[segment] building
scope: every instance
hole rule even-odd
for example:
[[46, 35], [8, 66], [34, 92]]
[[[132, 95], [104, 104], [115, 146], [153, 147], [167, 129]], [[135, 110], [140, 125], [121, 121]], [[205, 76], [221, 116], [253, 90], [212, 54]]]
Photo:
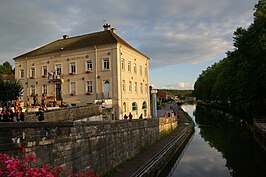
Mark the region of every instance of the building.
[[145, 117], [150, 117], [149, 82], [149, 57], [134, 48], [116, 34], [116, 30], [109, 25], [105, 23], [103, 31], [93, 33], [74, 37], [70, 37], [65, 35], [60, 39], [14, 58], [15, 62], [15, 78], [20, 80], [24, 88], [24, 93], [22, 99], [32, 103], [34, 96], [40, 101], [42, 93], [48, 97], [46, 104], [53, 103], [60, 104], [60, 102], [69, 103], [73, 105], [101, 104], [105, 107], [112, 108], [113, 119], [122, 119], [124, 114], [132, 113], [134, 118], [138, 118], [141, 113]]

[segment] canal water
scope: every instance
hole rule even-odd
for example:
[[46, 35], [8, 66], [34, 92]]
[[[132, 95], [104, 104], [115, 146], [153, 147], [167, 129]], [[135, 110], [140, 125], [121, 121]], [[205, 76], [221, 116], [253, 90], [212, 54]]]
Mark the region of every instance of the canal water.
[[215, 113], [193, 105], [183, 105], [182, 109], [188, 113], [195, 123], [195, 132], [190, 141], [178, 159], [174, 160], [172, 168], [168, 174], [168, 177], [231, 177], [229, 176], [238, 177], [266, 177], [266, 153], [253, 141], [253, 136], [247, 129], [245, 125], [238, 123], [233, 123], [232, 119], [225, 119], [226, 115], [219, 113]]

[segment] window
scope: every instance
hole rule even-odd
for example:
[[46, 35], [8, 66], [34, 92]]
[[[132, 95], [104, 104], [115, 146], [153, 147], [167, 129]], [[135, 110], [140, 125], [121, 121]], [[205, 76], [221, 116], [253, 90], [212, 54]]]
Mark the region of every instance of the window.
[[63, 73], [62, 72], [61, 64], [55, 64], [55, 69], [57, 72], [57, 74]]
[[147, 65], [145, 65], [145, 70], [144, 73], [145, 71], [145, 76], [147, 76]]
[[110, 68], [110, 67], [109, 64], [110, 66], [109, 59], [109, 58], [103, 58], [103, 70], [109, 70]]
[[93, 91], [92, 85], [92, 81], [87, 81], [86, 86], [86, 92], [88, 93], [92, 93]]
[[148, 87], [147, 83], [146, 85], [145, 83], [145, 91], [144, 89], [145, 93], [147, 93]]
[[147, 109], [147, 104], [145, 100], [142, 105], [142, 109]]
[[76, 63], [75, 62], [71, 62], [70, 65], [70, 73], [72, 74], [76, 74]]
[[125, 68], [125, 60], [123, 58], [121, 61], [121, 68], [124, 72]]
[[137, 87], [137, 82], [135, 82], [135, 91], [137, 94], [138, 88], [137, 90], [138, 85]]
[[47, 66], [42, 66], [42, 76], [47, 76]]
[[125, 88], [126, 88], [125, 84], [125, 80], [122, 80], [122, 92], [125, 92]]
[[143, 93], [143, 83], [140, 83], [140, 92]]
[[134, 69], [134, 73], [137, 73], [137, 66], [135, 62], [133, 68]]
[[92, 71], [92, 60], [86, 60], [86, 71]]
[[42, 92], [43, 94], [47, 94], [47, 85], [42, 85]]
[[140, 75], [142, 75], [142, 65], [140, 65], [139, 68]]
[[70, 85], [70, 93], [71, 95], [75, 95], [76, 93], [76, 82], [71, 82]]
[[128, 65], [128, 71], [131, 72], [131, 62], [129, 60]]
[[25, 69], [20, 69], [20, 74], [19, 72], [20, 77], [19, 75], [20, 78], [24, 78], [25, 73], [24, 70]]
[[138, 103], [134, 102], [132, 104], [132, 111], [136, 111], [137, 109], [137, 104]]
[[31, 67], [30, 70], [30, 77], [35, 78], [35, 67]]
[[129, 92], [132, 92], [132, 81], [129, 81]]
[[30, 88], [30, 95], [33, 96], [36, 94], [35, 89], [36, 91], [35, 86], [36, 85], [31, 85]]

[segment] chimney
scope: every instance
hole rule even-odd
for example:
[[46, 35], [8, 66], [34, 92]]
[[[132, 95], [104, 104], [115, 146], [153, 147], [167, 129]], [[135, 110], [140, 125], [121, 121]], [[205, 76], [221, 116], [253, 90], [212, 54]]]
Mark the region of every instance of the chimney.
[[112, 27], [111, 30], [113, 33], [116, 33], [116, 29]]
[[106, 23], [106, 24], [103, 25], [104, 31], [110, 30], [111, 25], [110, 27], [110, 25]]
[[70, 37], [67, 35], [63, 35], [63, 39], [66, 39]]

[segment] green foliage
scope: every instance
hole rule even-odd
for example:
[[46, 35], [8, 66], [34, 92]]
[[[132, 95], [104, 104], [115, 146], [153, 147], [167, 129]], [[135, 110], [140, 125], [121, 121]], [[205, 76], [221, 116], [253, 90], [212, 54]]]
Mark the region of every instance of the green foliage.
[[0, 91], [1, 89], [0, 96], [0, 102], [2, 102], [7, 103], [5, 102], [17, 99], [18, 96], [20, 96], [23, 90], [23, 88], [20, 83], [19, 81], [15, 80], [10, 80], [4, 81], [4, 80], [0, 78]]
[[0, 66], [0, 74], [14, 74], [14, 70], [12, 69], [12, 65], [7, 61], [5, 62], [1, 65]]
[[193, 90], [182, 90], [166, 89], [157, 89], [161, 92], [165, 92], [169, 95], [177, 96], [182, 99], [182, 98], [189, 97], [193, 97]]
[[266, 0], [259, 0], [255, 6], [254, 21], [246, 30], [240, 27], [234, 32], [234, 42], [235, 50], [231, 52], [227, 52], [227, 57], [203, 71], [201, 75], [198, 78], [194, 86], [194, 91], [197, 98], [205, 101], [230, 103], [232, 107], [245, 113], [249, 116], [256, 114], [265, 114], [266, 100], [265, 92], [266, 88]]

